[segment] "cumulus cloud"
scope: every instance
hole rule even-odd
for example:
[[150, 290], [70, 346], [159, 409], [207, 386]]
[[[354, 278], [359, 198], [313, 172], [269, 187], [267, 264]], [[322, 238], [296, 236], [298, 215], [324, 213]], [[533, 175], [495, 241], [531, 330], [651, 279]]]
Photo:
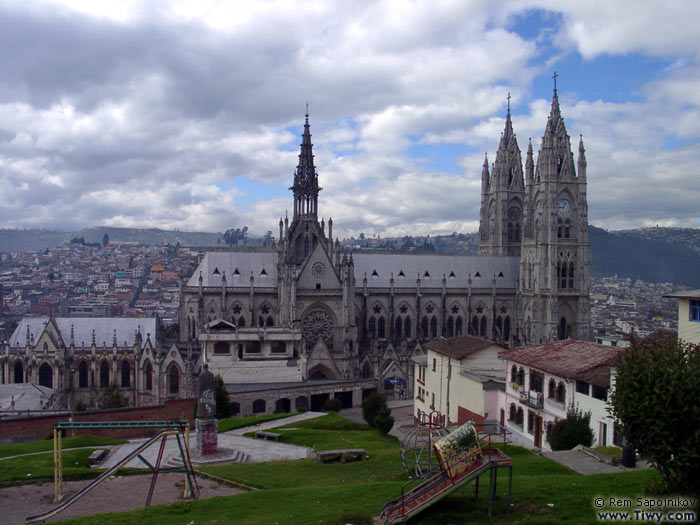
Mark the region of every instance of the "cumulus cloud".
[[[699, 8], [687, 3], [636, 5], [606, 1], [572, 4], [542, 0], [508, 1], [495, 8], [491, 2], [247, 2], [87, 2], [60, 0], [27, 4], [0, 2], [0, 43], [8, 59], [0, 62], [0, 181], [5, 189], [0, 215], [2, 226], [78, 228], [101, 224], [222, 231], [232, 226], [248, 225], [252, 233], [277, 232], [278, 219], [292, 203], [288, 189], [297, 159], [305, 102], [310, 102], [313, 140], [322, 191], [320, 214], [334, 219], [336, 235], [472, 232], [477, 226], [483, 153], [493, 162], [505, 115], [505, 94], [512, 93], [514, 127], [524, 156], [530, 136], [536, 152], [548, 114], [551, 94], [534, 88], [558, 62], [575, 53], [593, 65], [600, 56], [636, 55], [662, 58], [668, 65], [626, 100], [590, 100], [577, 85], [577, 78], [568, 78], [559, 96], [576, 154], [577, 134], [583, 134], [588, 155], [590, 220], [605, 227], [627, 227], [658, 223], [697, 224], [698, 191], [691, 175], [698, 161], [700, 74], [697, 37], [689, 21]], [[530, 17], [536, 27], [524, 32], [517, 22]], [[251, 195], [250, 182], [266, 187], [265, 195]]]

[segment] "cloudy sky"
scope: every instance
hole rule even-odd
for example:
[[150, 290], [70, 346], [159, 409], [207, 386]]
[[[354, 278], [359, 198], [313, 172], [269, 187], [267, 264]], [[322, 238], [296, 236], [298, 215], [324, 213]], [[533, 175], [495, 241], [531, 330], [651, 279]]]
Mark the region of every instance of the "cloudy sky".
[[523, 153], [530, 136], [537, 152], [551, 102], [552, 72], [556, 69], [562, 111], [574, 146], [582, 133], [588, 160], [589, 220], [609, 230], [658, 224], [700, 227], [700, 31], [700, 3], [694, 0], [654, 2], [600, 0], [570, 1], [379, 1], [229, 2], [221, 0], [130, 2], [124, 0], [0, 1], [0, 227], [71, 229], [101, 225], [215, 231], [247, 225], [253, 235], [276, 230], [279, 217], [292, 206], [290, 191], [307, 101], [321, 187], [320, 215], [333, 218], [337, 235], [469, 232], [477, 230], [481, 168], [485, 151], [493, 161], [506, 111], [506, 96], [510, 92], [514, 127]]

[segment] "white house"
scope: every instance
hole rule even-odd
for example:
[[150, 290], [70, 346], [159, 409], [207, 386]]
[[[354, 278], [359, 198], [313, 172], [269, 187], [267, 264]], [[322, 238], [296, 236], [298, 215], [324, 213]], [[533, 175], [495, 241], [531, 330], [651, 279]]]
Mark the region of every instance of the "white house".
[[482, 423], [486, 420], [496, 420], [500, 417], [499, 410], [503, 404], [501, 400], [505, 386], [505, 363], [497, 357], [503, 347], [489, 340], [469, 335], [464, 335], [448, 339], [435, 339], [424, 344], [426, 355], [415, 358], [414, 391], [414, 418], [419, 418], [421, 413], [429, 414], [435, 411], [441, 414], [443, 421], [445, 415], [449, 414], [449, 423], [463, 424], [467, 421]]
[[566, 418], [566, 410], [572, 403], [585, 412], [591, 411], [591, 423], [595, 445], [612, 445], [616, 440], [614, 424], [607, 411], [607, 398], [610, 387], [614, 364], [621, 349], [577, 340], [568, 339], [534, 346], [517, 348], [504, 351], [499, 354], [506, 364], [508, 379], [505, 391], [505, 410], [507, 417], [507, 427], [513, 434], [516, 441], [531, 444], [536, 448], [550, 449], [547, 439], [551, 426], [556, 420]]
[[676, 298], [679, 300], [678, 309], [678, 339], [690, 343], [700, 343], [700, 290], [691, 290], [674, 294], [670, 294], [664, 297]]

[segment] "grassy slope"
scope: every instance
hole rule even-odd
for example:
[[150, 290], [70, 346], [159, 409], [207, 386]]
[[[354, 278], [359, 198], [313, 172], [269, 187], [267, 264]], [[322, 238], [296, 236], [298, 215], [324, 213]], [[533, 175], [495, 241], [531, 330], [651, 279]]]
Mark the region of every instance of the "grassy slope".
[[[0, 482], [42, 479], [53, 479], [54, 471], [53, 454], [39, 454], [24, 456], [0, 461]], [[62, 456], [63, 464], [63, 480], [82, 479], [98, 476], [101, 471], [89, 468], [88, 458], [95, 449], [88, 448], [63, 452]]]
[[[24, 454], [46, 451], [53, 452], [53, 439], [22, 443], [0, 445], [0, 458]], [[62, 448], [64, 449], [81, 447], [111, 445], [126, 443], [126, 440], [120, 439], [114, 439], [95, 436], [86, 436], [67, 437], [62, 439]]]
[[[192, 502], [177, 503], [129, 512], [82, 518], [71, 523], [103, 523], [108, 520], [113, 524], [168, 523], [234, 523], [246, 524], [371, 523], [372, 517], [378, 515], [383, 504], [400, 495], [401, 487], [407, 479], [400, 462], [398, 441], [365, 426], [353, 423], [332, 414], [324, 417], [288, 425], [298, 430], [278, 428], [285, 442], [312, 445], [317, 450], [352, 447], [368, 449], [368, 461], [343, 464], [319, 464], [312, 460], [258, 464], [210, 466], [204, 469], [218, 476], [266, 489], [236, 496]], [[642, 486], [655, 475], [648, 471], [588, 476], [579, 475], [557, 463], [518, 447], [508, 447], [507, 451], [513, 459], [513, 511], [509, 517], [504, 512], [505, 499], [500, 498], [494, 505], [494, 523], [552, 523], [566, 520], [576, 523], [596, 522], [592, 500], [597, 495], [636, 496], [642, 492]], [[445, 499], [414, 519], [411, 523], [436, 524], [482, 522], [487, 520], [487, 501], [484, 494], [489, 480], [484, 476], [479, 501], [473, 501], [473, 483]], [[497, 492], [501, 496], [507, 488], [505, 470], [500, 470]]]

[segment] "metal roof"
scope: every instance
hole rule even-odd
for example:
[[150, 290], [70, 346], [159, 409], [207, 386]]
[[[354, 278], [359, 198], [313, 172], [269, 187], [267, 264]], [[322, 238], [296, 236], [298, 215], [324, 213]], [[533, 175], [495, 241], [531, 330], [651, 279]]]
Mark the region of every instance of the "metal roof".
[[509, 257], [438, 255], [363, 253], [353, 255], [354, 260], [356, 284], [361, 287], [366, 274], [368, 287], [388, 287], [393, 274], [394, 288], [415, 288], [417, 279], [420, 278], [422, 288], [441, 288], [444, 275], [447, 288], [467, 288], [469, 278], [473, 288], [491, 288], [495, 277], [497, 288], [516, 288], [519, 271], [519, 257]]
[[[70, 346], [71, 328], [73, 332], [75, 345], [85, 347], [91, 346], [94, 332], [95, 343], [99, 347], [105, 346], [112, 347], [116, 329], [117, 344], [121, 347], [134, 345], [136, 340], [136, 333], [140, 332], [142, 339], [142, 348], [145, 344], [147, 337], [150, 333], [152, 343], [155, 343], [156, 333], [156, 318], [62, 318], [58, 317], [54, 320], [65, 345]], [[32, 336], [35, 345], [49, 321], [49, 317], [22, 318], [9, 340], [11, 347], [25, 347], [28, 327], [30, 336]]]
[[188, 281], [186, 286], [199, 287], [200, 271], [202, 276], [202, 286], [207, 287], [222, 287], [222, 278], [225, 272], [227, 287], [250, 286], [251, 272], [254, 279], [254, 287], [275, 287], [277, 283], [277, 268], [278, 256], [277, 252], [207, 252], [197, 268]]

